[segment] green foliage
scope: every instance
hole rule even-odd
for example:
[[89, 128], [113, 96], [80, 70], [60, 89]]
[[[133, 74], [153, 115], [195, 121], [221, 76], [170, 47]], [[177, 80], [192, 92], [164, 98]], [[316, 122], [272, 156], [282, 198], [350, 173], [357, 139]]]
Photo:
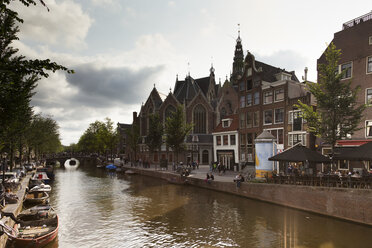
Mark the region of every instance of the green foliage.
[[[18, 35], [19, 29], [17, 25], [23, 21], [18, 15], [18, 13], [8, 7], [12, 0], [2, 0], [0, 3], [0, 127], [0, 143], [11, 155], [11, 160], [13, 159], [14, 151], [17, 144], [21, 153], [24, 142], [29, 143], [40, 151], [48, 150], [55, 151], [56, 147], [60, 147], [59, 134], [57, 135], [52, 127], [51, 133], [47, 135], [43, 132], [44, 137], [38, 137], [33, 134], [38, 127], [34, 126], [44, 117], [36, 116], [33, 117], [32, 107], [30, 103], [32, 97], [35, 93], [34, 91], [40, 78], [49, 76], [48, 71], [54, 72], [62, 70], [72, 74], [73, 71], [48, 59], [42, 60], [37, 59], [31, 60], [22, 55], [18, 54], [19, 50], [11, 46], [15, 40], [19, 40]], [[30, 0], [19, 0], [24, 6], [36, 5], [38, 1]], [[35, 144], [47, 136], [49, 137], [44, 145]], [[58, 130], [58, 125], [50, 118], [46, 118], [47, 120], [40, 121], [53, 122]], [[38, 2], [47, 7], [43, 1], [39, 0]], [[29, 136], [33, 136], [34, 140], [30, 140]]]
[[151, 114], [149, 117], [149, 133], [146, 138], [146, 143], [151, 153], [158, 149], [159, 152], [162, 144], [163, 128], [163, 126], [159, 116], [159, 114]]
[[315, 110], [310, 106], [303, 104], [300, 100], [297, 107], [302, 110], [303, 118], [308, 121], [309, 131], [320, 137], [333, 147], [335, 146], [337, 140], [344, 138], [349, 134], [353, 134], [354, 131], [358, 130], [358, 126], [362, 117], [365, 105], [358, 105], [356, 99], [360, 87], [352, 88], [350, 80], [341, 80], [346, 71], [338, 72], [338, 62], [341, 54], [340, 50], [336, 49], [335, 45], [331, 42], [325, 53], [327, 63], [319, 65], [320, 76], [318, 83], [307, 83], [309, 91], [315, 96], [317, 103], [317, 109]]
[[52, 153], [60, 151], [62, 147], [60, 140], [59, 127], [56, 121], [49, 116], [44, 117], [40, 114], [33, 116], [32, 120], [28, 129], [27, 129], [25, 137], [26, 143], [30, 150], [33, 150], [36, 156], [44, 154]]
[[166, 120], [165, 126], [166, 140], [167, 145], [176, 153], [177, 161], [178, 159], [178, 155], [184, 148], [184, 141], [187, 134], [191, 131], [192, 127], [192, 125], [186, 123], [184, 117], [184, 113], [182, 105], [178, 105], [176, 111], [169, 117]]
[[97, 153], [102, 154], [108, 151], [112, 154], [116, 145], [118, 141], [118, 137], [116, 129], [114, 129], [112, 120], [106, 117], [105, 122], [98, 121], [94, 121], [96, 122], [90, 124], [88, 128], [80, 138], [77, 146], [77, 150], [85, 152]]

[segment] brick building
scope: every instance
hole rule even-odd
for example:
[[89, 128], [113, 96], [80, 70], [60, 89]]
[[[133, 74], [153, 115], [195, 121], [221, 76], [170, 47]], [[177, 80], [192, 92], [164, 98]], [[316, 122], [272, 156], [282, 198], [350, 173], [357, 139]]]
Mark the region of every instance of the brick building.
[[279, 152], [298, 143], [308, 146], [313, 143], [306, 129], [306, 125], [300, 116], [299, 111], [293, 106], [299, 99], [308, 104], [314, 104], [311, 95], [305, 88], [305, 83], [300, 83], [293, 71], [289, 71], [260, 62], [255, 60], [254, 55], [248, 52], [244, 61], [244, 69], [241, 77], [237, 82], [239, 101], [239, 126], [240, 162], [248, 162], [248, 164], [254, 164], [255, 158], [255, 146], [254, 142], [255, 138], [265, 130], [269, 131], [276, 139], [277, 147]]
[[[343, 24], [341, 31], [335, 33], [332, 41], [335, 45], [337, 49], [341, 49], [342, 54], [339, 63], [339, 71], [346, 70], [346, 73], [343, 80], [351, 80], [352, 84], [352, 87], [361, 86], [361, 90], [357, 97], [357, 102], [360, 104], [369, 104], [364, 113], [364, 117], [359, 125], [360, 129], [353, 134], [348, 141], [340, 141], [340, 144], [345, 143], [349, 145], [359, 145], [363, 143], [367, 140], [372, 140], [372, 59], [372, 10], [370, 13], [354, 19]], [[317, 62], [318, 65], [325, 63], [325, 55], [323, 53]]]

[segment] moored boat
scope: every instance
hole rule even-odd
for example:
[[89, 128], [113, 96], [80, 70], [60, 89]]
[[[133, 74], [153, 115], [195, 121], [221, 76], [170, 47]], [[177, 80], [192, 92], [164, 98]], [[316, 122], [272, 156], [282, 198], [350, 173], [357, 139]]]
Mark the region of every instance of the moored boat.
[[25, 197], [24, 202], [26, 204], [33, 204], [33, 205], [37, 204], [41, 204], [45, 203], [48, 199], [49, 197], [48, 193], [41, 191], [36, 191], [32, 192], [28, 192]]
[[32, 180], [42, 180], [43, 182], [48, 184], [49, 182], [50, 184], [50, 179], [47, 175], [46, 172], [35, 172], [34, 176], [33, 174]]
[[58, 233], [59, 223], [57, 214], [53, 217], [44, 219], [28, 221], [23, 221], [15, 219], [16, 223], [14, 227], [12, 228], [2, 223], [1, 224], [5, 233], [10, 237], [12, 243], [12, 247], [19, 248], [23, 248], [27, 247], [30, 248], [39, 247], [43, 247], [48, 244], [55, 239]]
[[51, 191], [51, 187], [52, 186], [48, 185], [42, 183], [39, 185], [37, 185], [33, 187], [29, 190], [29, 192], [33, 192], [37, 191], [42, 192], [49, 192]]
[[52, 207], [48, 204], [40, 204], [42, 205], [37, 205], [28, 209], [22, 211], [17, 217], [18, 220], [25, 221], [39, 220], [40, 219], [53, 218], [56, 214], [56, 213]]

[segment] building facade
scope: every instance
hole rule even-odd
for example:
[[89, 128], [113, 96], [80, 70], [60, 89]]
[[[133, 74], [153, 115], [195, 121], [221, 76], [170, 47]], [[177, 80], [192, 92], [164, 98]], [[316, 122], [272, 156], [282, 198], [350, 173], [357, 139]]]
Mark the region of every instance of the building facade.
[[[358, 104], [367, 104], [367, 108], [364, 112], [364, 116], [359, 127], [360, 129], [348, 138], [355, 142], [346, 141], [350, 144], [360, 145], [362, 143], [366, 140], [372, 140], [372, 10], [370, 13], [354, 19], [343, 24], [341, 31], [335, 33], [332, 41], [335, 45], [337, 49], [341, 49], [341, 56], [339, 62], [339, 71], [346, 70], [343, 80], [347, 81], [351, 80], [353, 88], [359, 85], [361, 88], [357, 96], [357, 100]], [[326, 63], [324, 52], [317, 61], [317, 65]]]

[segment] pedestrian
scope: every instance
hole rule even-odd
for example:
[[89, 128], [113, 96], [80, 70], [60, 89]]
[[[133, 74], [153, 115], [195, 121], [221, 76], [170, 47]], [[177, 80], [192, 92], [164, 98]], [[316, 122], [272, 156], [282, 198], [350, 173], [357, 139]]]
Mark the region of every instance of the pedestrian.
[[236, 182], [236, 187], [239, 188], [240, 188], [242, 179], [242, 175], [240, 174], [236, 175], [236, 177], [234, 178], [234, 182]]

